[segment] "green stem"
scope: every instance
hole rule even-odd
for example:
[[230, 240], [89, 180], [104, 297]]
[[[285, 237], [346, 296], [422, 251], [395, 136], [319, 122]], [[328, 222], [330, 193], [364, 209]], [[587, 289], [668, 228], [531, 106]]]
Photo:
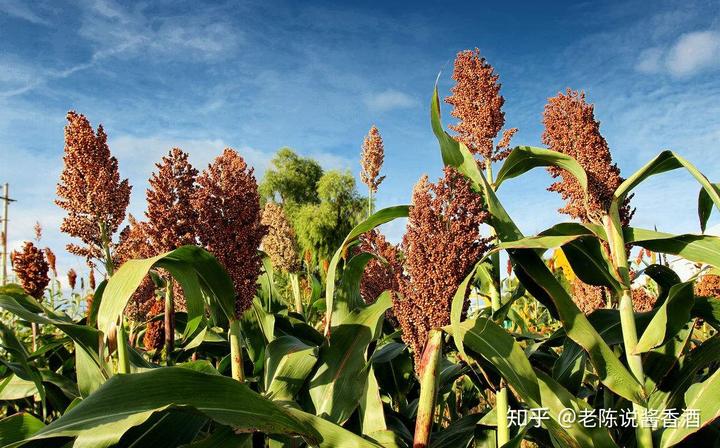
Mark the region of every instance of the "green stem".
[[126, 374], [130, 373], [130, 366], [128, 353], [127, 340], [127, 336], [124, 323], [124, 319], [121, 315], [119, 326], [117, 328], [117, 340], [118, 362], [118, 373], [122, 374]]
[[420, 394], [418, 406], [413, 448], [425, 448], [428, 446], [434, 418], [434, 414], [437, 396], [439, 377], [438, 372], [439, 362], [442, 350], [442, 331], [435, 329], [430, 331], [428, 338], [422, 357], [420, 368]]
[[[502, 446], [510, 441], [508, 415], [509, 409], [507, 388], [503, 386], [505, 382], [501, 382], [501, 387], [496, 394], [497, 437], [497, 445]], [[501, 307], [500, 253], [495, 251], [490, 257], [492, 265], [492, 269], [493, 287], [491, 291], [491, 304], [493, 312], [498, 311]], [[489, 159], [485, 161], [486, 177], [489, 184], [493, 185], [493, 178], [492, 163]], [[491, 231], [496, 244], [499, 241], [493, 227]]]
[[172, 353], [174, 349], [175, 312], [174, 311], [173, 282], [173, 278], [168, 278], [166, 286], [164, 318], [165, 340], [165, 350], [167, 366], [172, 365]]
[[[621, 222], [619, 218], [619, 210], [615, 201], [610, 209], [610, 215], [604, 217], [603, 222], [607, 235], [611, 254], [617, 273], [622, 281], [619, 305], [619, 310], [625, 355], [631, 371], [641, 385], [645, 385], [645, 379], [641, 356], [634, 353], [638, 342], [638, 337], [633, 309], [630, 273]], [[642, 448], [653, 448], [651, 429], [639, 425], [636, 429], [637, 447]], [[641, 420], [646, 410], [643, 406], [633, 402], [634, 409]]]
[[289, 274], [296, 312], [303, 315], [303, 303], [302, 298], [300, 292], [300, 288], [298, 274], [293, 272]]
[[232, 378], [243, 383], [245, 379], [243, 368], [242, 348], [241, 339], [241, 334], [240, 321], [237, 319], [232, 319], [230, 322], [229, 336], [231, 351], [231, 370]]
[[369, 187], [368, 206], [368, 219], [372, 214], [373, 210], [373, 206], [372, 202], [373, 198], [373, 192], [372, 187]]

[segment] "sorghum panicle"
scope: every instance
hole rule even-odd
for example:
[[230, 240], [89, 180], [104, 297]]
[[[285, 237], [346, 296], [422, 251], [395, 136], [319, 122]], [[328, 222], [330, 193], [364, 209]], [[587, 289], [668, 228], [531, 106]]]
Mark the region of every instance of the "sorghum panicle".
[[509, 153], [509, 141], [517, 129], [508, 129], [503, 135], [500, 144], [494, 147], [494, 141], [505, 124], [505, 117], [502, 108], [505, 100], [500, 93], [501, 85], [498, 81], [499, 76], [476, 48], [474, 51], [466, 50], [459, 53], [455, 60], [452, 78], [457, 82], [451, 90], [452, 94], [444, 100], [453, 106], [451, 115], [459, 120], [457, 124], [448, 126], [457, 133], [456, 139], [465, 144], [472, 153], [478, 155], [485, 161], [498, 161], [504, 159]]
[[490, 239], [481, 235], [480, 228], [488, 216], [482, 196], [473, 191], [467, 179], [452, 168], [445, 168], [444, 176], [435, 184], [429, 183], [425, 175], [414, 188], [406, 232], [402, 243], [405, 256], [405, 275], [400, 281], [401, 296], [394, 301], [393, 310], [403, 330], [403, 339], [413, 349], [417, 367], [429, 330], [449, 324], [451, 302], [458, 287], [470, 269], [488, 249]]
[[188, 154], [177, 148], [173, 148], [167, 155], [163, 157], [161, 162], [156, 164], [157, 170], [149, 179], [150, 187], [146, 192], [148, 207], [146, 212], [147, 222], [145, 229], [154, 254], [164, 253], [184, 245], [191, 245], [196, 244], [195, 230], [197, 226], [197, 210], [191, 205], [191, 200], [197, 188], [195, 182], [198, 172], [188, 161]]
[[[608, 213], [613, 194], [623, 180], [617, 165], [613, 163], [608, 144], [600, 132], [600, 123], [595, 120], [593, 105], [586, 103], [584, 93], [568, 89], [565, 94], [561, 93], [549, 99], [544, 111], [543, 120], [545, 130], [542, 136], [543, 143], [551, 149], [573, 157], [586, 171], [588, 179], [588, 194], [586, 205], [584, 192], [575, 177], [566, 171], [556, 167], [547, 168], [553, 177], [560, 177], [561, 180], [552, 184], [548, 190], [558, 192], [566, 202], [566, 206], [558, 211], [585, 222], [601, 222], [604, 215]], [[633, 213], [629, 206], [629, 197], [623, 205], [620, 214], [622, 226], [628, 225]]]
[[26, 241], [22, 249], [11, 253], [11, 259], [14, 271], [20, 281], [20, 283], [26, 293], [36, 299], [41, 300], [44, 294], [44, 291], [50, 280], [48, 276], [49, 267], [46, 261], [42, 250], [38, 249], [31, 241]]
[[160, 300], [153, 300], [150, 308], [146, 314], [148, 320], [143, 340], [145, 350], [160, 350], [164, 345], [164, 340], [165, 336], [164, 331], [164, 322], [160, 319], [150, 320], [164, 313], [164, 301]]
[[199, 212], [197, 234], [204, 246], [223, 264], [234, 283], [236, 295], [236, 314], [239, 318], [244, 311], [250, 307], [257, 288], [256, 282], [261, 270], [261, 259], [258, 249], [267, 229], [261, 223], [261, 214], [259, 196], [254, 172], [234, 149], [227, 148], [197, 179], [199, 187], [192, 199], [192, 204]]
[[720, 276], [713, 274], [704, 274], [700, 279], [695, 285], [695, 295], [698, 296], [720, 298]]
[[76, 284], [77, 278], [77, 274], [75, 270], [71, 268], [67, 273], [68, 283], [71, 288], [72, 291], [74, 291]]
[[384, 147], [382, 138], [377, 127], [373, 125], [365, 138], [362, 146], [361, 161], [361, 171], [360, 176], [363, 183], [368, 186], [373, 193], [377, 192], [379, 186], [386, 176], [379, 176], [380, 171], [384, 161]]
[[85, 246], [68, 245], [68, 252], [91, 259], [103, 259], [100, 225], [104, 225], [109, 240], [125, 217], [125, 211], [128, 206], [131, 188], [127, 179], [120, 181], [117, 159], [111, 155], [102, 125], [94, 132], [87, 118], [83, 115], [70, 110], [67, 115], [68, 123], [65, 130], [64, 168], [57, 186], [58, 199], [54, 202], [68, 212], [61, 225], [62, 231], [81, 240]]
[[287, 218], [282, 206], [273, 202], [268, 202], [263, 209], [261, 222], [267, 229], [267, 233], [262, 240], [262, 248], [269, 256], [275, 268], [287, 272], [297, 272], [300, 268], [300, 261], [298, 255], [298, 247], [295, 232]]
[[56, 262], [56, 257], [53, 251], [48, 247], [47, 246], [44, 250], [45, 255], [51, 271], [52, 271], [54, 276], [57, 277]]

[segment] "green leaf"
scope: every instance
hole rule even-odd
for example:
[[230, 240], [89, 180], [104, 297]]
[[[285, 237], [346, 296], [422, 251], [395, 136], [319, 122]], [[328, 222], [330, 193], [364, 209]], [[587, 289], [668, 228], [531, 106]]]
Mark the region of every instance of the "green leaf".
[[[661, 448], [671, 447], [681, 442], [686, 438], [700, 429], [716, 420], [720, 415], [720, 370], [716, 370], [713, 375], [701, 383], [693, 384], [687, 391], [685, 395], [685, 411], [678, 420], [677, 424], [677, 428], [666, 428], [662, 433], [660, 444]], [[700, 415], [698, 427], [688, 427], [689, 409], [698, 411]]]
[[210, 253], [196, 246], [184, 246], [169, 252], [147, 259], [126, 261], [108, 282], [98, 313], [98, 328], [106, 334], [117, 321], [130, 298], [152, 267], [157, 267], [167, 269], [182, 286], [187, 305], [189, 321], [204, 314], [205, 304], [202, 292], [206, 294], [221, 308], [228, 319], [234, 318], [235, 295], [232, 283], [225, 270]]
[[710, 325], [717, 331], [720, 331], [720, 300], [714, 297], [696, 297], [691, 313], [693, 317], [697, 317], [702, 319]]
[[146, 421], [153, 413], [177, 407], [187, 407], [192, 408], [219, 423], [231, 426], [240, 431], [260, 431], [271, 434], [296, 434], [304, 436], [311, 442], [319, 439], [319, 434], [310, 426], [289, 414], [285, 409], [262, 397], [243, 384], [223, 376], [202, 373], [179, 367], [167, 367], [130, 375], [117, 375], [106, 382], [103, 386], [64, 415], [41, 430], [28, 440], [35, 440], [59, 437], [77, 437], [75, 447], [108, 447], [117, 442], [127, 430]]
[[209, 436], [204, 439], [188, 445], [184, 445], [180, 448], [252, 448], [252, 438], [251, 434], [237, 434], [228, 426], [222, 426], [216, 430]]
[[654, 175], [669, 171], [683, 167], [700, 183], [712, 203], [720, 210], [720, 189], [716, 186], [710, 183], [706, 177], [691, 163], [679, 155], [672, 151], [667, 150], [662, 152], [635, 173], [626, 179], [617, 189], [614, 194], [614, 203], [619, 204], [623, 202], [625, 197], [639, 184], [646, 179]]
[[[547, 407], [551, 421], [545, 424], [555, 436], [564, 440], [568, 438], [568, 432], [582, 446], [615, 446], [606, 430], [599, 428], [585, 428], [577, 422], [569, 428], [562, 428], [558, 422], [560, 412], [567, 407], [579, 409], [587, 406], [582, 400], [578, 400], [558, 383], [546, 375], [533, 369], [523, 350], [512, 337], [490, 319], [478, 318], [461, 322], [460, 329], [465, 346], [473, 352], [480, 354], [497, 368], [515, 393], [531, 407]], [[446, 331], [453, 333], [452, 327], [445, 327]]]
[[[712, 212], [713, 205], [713, 201], [707, 191], [704, 187], [700, 189], [698, 200], [698, 215], [700, 224], [701, 232], [704, 233], [706, 229], [707, 223], [709, 219]], [[711, 184], [716, 191], [720, 191], [720, 183]]]
[[697, 380], [699, 372], [707, 368], [720, 359], [720, 336], [715, 335], [681, 357], [671, 371], [662, 380], [660, 384], [650, 396], [649, 404], [652, 409], [659, 409], [674, 408], [679, 409], [684, 407], [683, 395]]
[[274, 330], [276, 318], [274, 314], [267, 313], [256, 296], [251, 307], [243, 313], [240, 320], [242, 332], [245, 342], [245, 347], [253, 363], [254, 367], [253, 375], [259, 375], [262, 373], [266, 356], [265, 355], [267, 344], [274, 339]]
[[685, 234], [677, 235], [636, 228], [628, 227], [624, 229], [624, 237], [626, 243], [643, 247], [655, 252], [666, 253], [680, 256], [692, 262], [703, 263], [711, 265], [716, 267], [720, 267], [720, 237], [705, 235], [701, 235]]
[[690, 312], [694, 302], [693, 287], [694, 281], [677, 284], [672, 287], [667, 299], [657, 310], [648, 326], [643, 333], [635, 349], [635, 354], [643, 353], [663, 344], [676, 335], [686, 324], [690, 318]]
[[581, 350], [577, 344], [570, 339], [566, 338], [563, 346], [563, 350], [560, 356], [553, 365], [552, 372], [552, 377], [556, 380], [572, 393], [577, 393], [581, 385], [585, 371], [586, 359], [585, 352]]
[[364, 435], [369, 436], [374, 433], [381, 433], [387, 430], [382, 401], [380, 395], [379, 387], [372, 365], [369, 369], [366, 384], [359, 404], [361, 419], [361, 428]]
[[0, 385], [0, 400], [15, 400], [33, 396], [35, 394], [39, 392], [34, 381], [25, 380], [14, 374], [12, 374], [4, 379]]
[[288, 413], [299, 421], [313, 428], [320, 436], [316, 445], [320, 448], [334, 448], [338, 447], [349, 448], [382, 448], [381, 446], [372, 441], [363, 438], [346, 429], [331, 422], [325, 419], [296, 409], [289, 406], [285, 408]]
[[359, 308], [350, 313], [344, 321], [337, 324], [328, 341], [321, 347], [318, 367], [310, 382], [309, 392], [316, 414], [330, 421], [340, 424], [344, 423], [357, 407], [365, 387], [367, 371], [365, 368], [367, 348], [371, 341], [377, 338], [385, 312], [391, 305], [390, 295], [386, 290], [373, 304]]
[[207, 417], [192, 411], [175, 409], [168, 412], [161, 412], [153, 414], [144, 424], [135, 427], [126, 432], [115, 448], [139, 448], [143, 447], [162, 448], [176, 448], [181, 445], [191, 442], [208, 422]]
[[336, 293], [335, 309], [333, 311], [332, 322], [340, 322], [351, 312], [364, 304], [363, 300], [360, 293], [360, 285], [367, 263], [375, 257], [369, 253], [360, 253], [349, 260], [342, 270], [342, 274], [339, 286]]
[[497, 190], [504, 181], [511, 178], [517, 177], [537, 167], [548, 167], [552, 166], [560, 168], [568, 172], [573, 175], [584, 190], [587, 190], [587, 175], [583, 168], [574, 158], [559, 152], [541, 148], [526, 146], [520, 146], [513, 149], [504, 162], [498, 173], [494, 184]]
[[14, 332], [7, 326], [0, 321], [0, 340], [2, 343], [2, 347], [10, 356], [10, 361], [0, 357], [0, 362], [6, 365], [14, 374], [27, 381], [31, 381], [34, 383], [42, 402], [43, 413], [45, 412], [46, 394], [41, 375], [37, 368], [28, 362], [28, 353], [26, 348], [17, 338]]
[[326, 333], [330, 332], [332, 325], [332, 316], [334, 308], [335, 288], [335, 284], [338, 266], [340, 259], [344, 257], [347, 249], [351, 243], [364, 233], [378, 226], [386, 223], [398, 218], [407, 217], [409, 210], [409, 206], [405, 205], [384, 208], [376, 212], [364, 221], [355, 226], [347, 236], [340, 247], [336, 251], [329, 264], [326, 280]]
[[265, 380], [266, 390], [265, 394], [269, 399], [284, 401], [292, 401], [317, 362], [318, 354], [318, 347], [308, 345], [293, 336], [281, 336], [270, 343], [267, 347], [267, 356], [265, 360]]
[[35, 417], [27, 413], [18, 413], [0, 420], [0, 447], [4, 447], [23, 440], [35, 434], [45, 426], [43, 422]]

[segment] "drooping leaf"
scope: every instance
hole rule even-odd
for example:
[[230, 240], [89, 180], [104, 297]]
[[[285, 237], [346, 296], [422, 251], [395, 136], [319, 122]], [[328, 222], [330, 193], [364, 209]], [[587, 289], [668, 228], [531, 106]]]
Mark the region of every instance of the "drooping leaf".
[[[704, 187], [700, 189], [698, 197], [698, 215], [700, 224], [701, 232], [704, 233], [706, 229], [707, 223], [709, 219], [712, 212], [713, 205], [713, 201], [707, 191]], [[716, 191], [720, 191], [720, 183], [711, 184]]]
[[240, 430], [284, 434], [299, 434], [311, 441], [319, 440], [319, 434], [312, 427], [290, 415], [285, 409], [251, 391], [247, 386], [227, 377], [202, 373], [182, 367], [168, 367], [130, 375], [117, 375], [110, 379], [99, 389], [68, 412], [38, 432], [28, 440], [38, 440], [64, 436], [77, 438], [74, 446], [88, 446], [107, 447], [115, 443], [132, 427], [144, 423], [153, 413], [177, 407], [187, 407], [192, 408], [218, 423], [228, 425]]
[[687, 234], [677, 235], [630, 227], [626, 227], [624, 231], [625, 242], [640, 246], [655, 252], [677, 255], [693, 262], [709, 264], [715, 267], [720, 267], [720, 237], [707, 235], [699, 235]]
[[167, 253], [143, 260], [131, 260], [123, 264], [108, 282], [98, 314], [98, 328], [106, 335], [122, 313], [128, 301], [150, 269], [154, 267], [159, 267], [168, 270], [182, 286], [188, 310], [188, 321], [204, 314], [205, 306], [204, 293], [221, 308], [228, 320], [234, 317], [235, 295], [231, 281], [222, 265], [208, 252], [196, 246], [184, 246]]
[[584, 190], [587, 190], [587, 174], [580, 164], [572, 157], [559, 152], [541, 148], [526, 146], [520, 146], [513, 149], [504, 162], [496, 177], [495, 183], [496, 191], [504, 181], [511, 178], [517, 177], [537, 167], [558, 167], [568, 172], [573, 175]]

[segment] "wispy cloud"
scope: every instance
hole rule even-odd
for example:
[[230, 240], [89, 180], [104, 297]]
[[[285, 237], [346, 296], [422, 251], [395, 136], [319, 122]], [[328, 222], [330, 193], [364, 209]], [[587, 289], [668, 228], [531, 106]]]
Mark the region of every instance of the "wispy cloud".
[[694, 31], [683, 34], [671, 45], [667, 47], [654, 47], [643, 50], [639, 56], [636, 68], [640, 72], [653, 74], [666, 72], [675, 77], [688, 77], [709, 70], [720, 68], [720, 32], [709, 30], [704, 31]]
[[24, 2], [21, 0], [3, 0], [0, 4], [0, 13], [4, 13], [13, 17], [16, 17], [37, 25], [47, 25], [50, 23], [30, 8], [31, 2]]
[[411, 108], [416, 106], [420, 103], [410, 95], [394, 89], [390, 89], [380, 92], [366, 95], [364, 99], [365, 104], [371, 111], [382, 112], [397, 109]]

